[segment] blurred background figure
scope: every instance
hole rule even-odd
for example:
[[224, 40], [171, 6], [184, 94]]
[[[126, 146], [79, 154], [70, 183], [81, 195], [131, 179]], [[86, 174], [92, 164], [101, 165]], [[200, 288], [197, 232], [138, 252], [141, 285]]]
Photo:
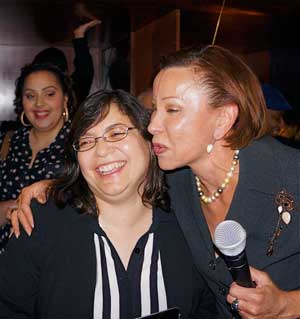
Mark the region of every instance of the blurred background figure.
[[[88, 31], [101, 23], [101, 21], [91, 16], [92, 20], [81, 24], [73, 30], [73, 38], [72, 42], [74, 51], [74, 71], [71, 75], [72, 83], [72, 88], [76, 96], [77, 104], [81, 103], [89, 94], [92, 84], [94, 76], [94, 69], [92, 57], [89, 50], [88, 42], [86, 35]], [[49, 47], [39, 52], [34, 58], [32, 62], [34, 64], [50, 63], [58, 67], [62, 72], [69, 73], [68, 62], [65, 54], [61, 49], [54, 47]], [[0, 137], [5, 135], [10, 130], [14, 131], [23, 125], [19, 122], [19, 117], [14, 121], [10, 120], [1, 122], [0, 129]]]
[[22, 68], [20, 75], [16, 82], [15, 99], [14, 101], [15, 109], [22, 127], [14, 131], [8, 139], [4, 137], [0, 138], [0, 148], [3, 149], [4, 142], [7, 151], [0, 161], [0, 185], [1, 189], [0, 196], [0, 255], [3, 251], [7, 241], [9, 230], [9, 225], [4, 223], [6, 214], [8, 210], [14, 208], [16, 199], [23, 187], [42, 179], [51, 179], [59, 172], [64, 162], [64, 144], [69, 132], [70, 121], [75, 105], [75, 101], [74, 94], [71, 88], [71, 79], [56, 66], [49, 64], [30, 64]]
[[[97, 19], [94, 19], [86, 23], [80, 25], [73, 31], [74, 35], [72, 42], [75, 53], [74, 64], [74, 71], [71, 76], [73, 83], [73, 89], [75, 93], [76, 97], [78, 103], [81, 103], [89, 94], [93, 79], [94, 75], [94, 70], [92, 57], [90, 53], [87, 40], [85, 36], [88, 30], [92, 28], [101, 23], [101, 21]], [[68, 72], [68, 66], [67, 59], [63, 51], [59, 49], [54, 47], [50, 47], [38, 53], [34, 58], [32, 63], [43, 63], [48, 62], [53, 64], [60, 68], [64, 72]]]
[[273, 136], [281, 142], [287, 145], [300, 149], [300, 113], [297, 107], [292, 107], [282, 93], [277, 89], [269, 84], [263, 84], [262, 87], [263, 92], [267, 107], [267, 119], [269, 127], [270, 133]]
[[281, 129], [284, 125], [283, 117], [284, 111], [291, 110], [292, 108], [281, 92], [277, 89], [269, 84], [263, 84], [262, 87], [263, 92], [267, 107], [267, 119], [269, 127], [270, 133], [273, 136], [278, 136]]
[[154, 109], [153, 108], [153, 92], [152, 88], [151, 88], [146, 89], [146, 90], [139, 94], [137, 98], [140, 103], [145, 107], [150, 110]]

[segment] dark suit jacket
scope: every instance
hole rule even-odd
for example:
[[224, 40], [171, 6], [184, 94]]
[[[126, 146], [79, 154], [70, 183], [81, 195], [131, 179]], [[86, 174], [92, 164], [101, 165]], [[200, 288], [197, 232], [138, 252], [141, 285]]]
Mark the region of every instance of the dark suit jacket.
[[[300, 192], [299, 188], [300, 176], [300, 152], [284, 145], [269, 137], [265, 137], [255, 142], [240, 151], [240, 171], [239, 180], [232, 203], [227, 215], [226, 219], [237, 220], [247, 231], [247, 244], [246, 249], [250, 265], [267, 272], [278, 286], [285, 290], [300, 289]], [[197, 267], [207, 280], [217, 299], [219, 310], [223, 319], [231, 317], [229, 305], [225, 301], [232, 279], [221, 257], [216, 259], [212, 240], [203, 214], [200, 206], [194, 176], [191, 170], [187, 168], [167, 174], [167, 178], [170, 189], [171, 203], [192, 252]], [[270, 238], [275, 230], [279, 215], [275, 201], [276, 194], [284, 188], [293, 198], [296, 206], [291, 213], [291, 221], [289, 225], [282, 224], [282, 232], [275, 243], [273, 256], [266, 256]]]

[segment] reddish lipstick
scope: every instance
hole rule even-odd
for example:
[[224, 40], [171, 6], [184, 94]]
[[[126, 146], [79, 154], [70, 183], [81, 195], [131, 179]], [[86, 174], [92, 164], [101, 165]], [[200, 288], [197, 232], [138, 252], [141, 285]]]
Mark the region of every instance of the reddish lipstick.
[[153, 149], [156, 155], [159, 155], [163, 153], [167, 150], [167, 147], [165, 145], [158, 143], [153, 143]]

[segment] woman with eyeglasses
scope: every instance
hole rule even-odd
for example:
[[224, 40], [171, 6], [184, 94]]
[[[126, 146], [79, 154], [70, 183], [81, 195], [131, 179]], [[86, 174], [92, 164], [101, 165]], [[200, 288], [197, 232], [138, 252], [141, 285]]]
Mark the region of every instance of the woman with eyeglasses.
[[[153, 101], [154, 109], [148, 129], [153, 136], [152, 142], [160, 168], [169, 171], [167, 175], [168, 190], [172, 207], [191, 250], [197, 268], [207, 281], [216, 299], [220, 318], [230, 318], [234, 315], [249, 319], [292, 318], [300, 318], [300, 214], [299, 210], [300, 196], [300, 155], [298, 151], [284, 146], [269, 136], [266, 124], [266, 107], [259, 81], [247, 65], [231, 52], [218, 46], [209, 46], [202, 49], [194, 49], [177, 52], [167, 57], [154, 81], [153, 92]], [[221, 253], [214, 245], [214, 235], [217, 225], [224, 220], [235, 220], [243, 226], [247, 233], [246, 249], [252, 278], [256, 283], [256, 288], [241, 287], [234, 282]], [[24, 203], [24, 195], [18, 217], [21, 221], [30, 218]], [[35, 197], [41, 187], [30, 191], [29, 196]]]
[[0, 318], [52, 318], [120, 318], [124, 319], [141, 317], [177, 306], [184, 318], [216, 318], [215, 301], [206, 284], [194, 267], [190, 253], [175, 217], [169, 207], [164, 180], [151, 146], [151, 135], [147, 132], [150, 115], [131, 95], [122, 91], [100, 91], [89, 97], [79, 108], [73, 121], [66, 153], [67, 160], [63, 175], [51, 185], [49, 201], [44, 206], [34, 202], [32, 207], [36, 224], [30, 237], [22, 233], [19, 239], [12, 238], [0, 261]]

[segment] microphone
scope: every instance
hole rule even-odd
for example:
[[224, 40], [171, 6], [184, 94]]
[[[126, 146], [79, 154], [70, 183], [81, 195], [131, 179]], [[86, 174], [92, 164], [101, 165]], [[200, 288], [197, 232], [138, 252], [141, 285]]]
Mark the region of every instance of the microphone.
[[244, 228], [237, 222], [232, 220], [227, 220], [218, 224], [215, 230], [214, 237], [214, 243], [215, 245], [223, 255], [223, 258], [231, 274], [233, 279], [238, 285], [249, 288], [253, 288], [256, 286], [251, 278], [249, 266], [245, 250], [246, 244], [246, 232]]

